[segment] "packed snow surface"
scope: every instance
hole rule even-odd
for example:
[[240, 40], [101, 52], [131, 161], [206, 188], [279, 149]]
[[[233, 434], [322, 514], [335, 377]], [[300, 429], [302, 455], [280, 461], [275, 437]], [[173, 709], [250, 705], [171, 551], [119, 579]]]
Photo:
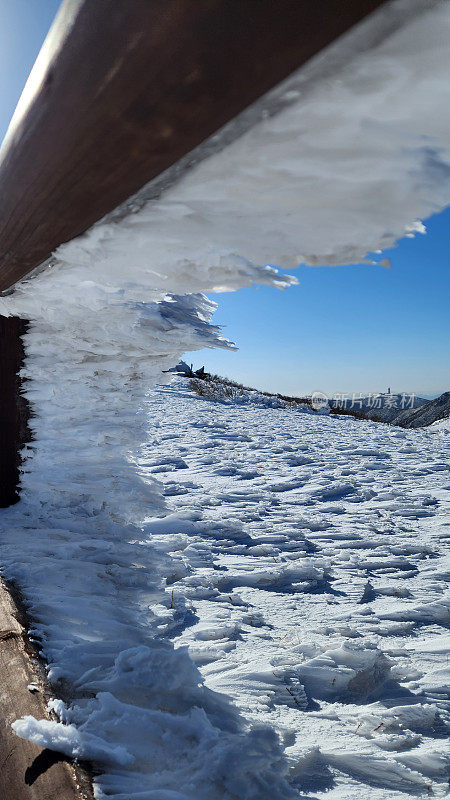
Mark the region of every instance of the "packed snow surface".
[[449, 438], [433, 435], [430, 430], [408, 431], [371, 422], [317, 415], [300, 410], [215, 402], [196, 397], [182, 378], [173, 387], [156, 389], [148, 397], [148, 438], [136, 461], [143, 480], [159, 480], [168, 504], [165, 516], [145, 520], [138, 540], [135, 528], [115, 542], [113, 523], [94, 515], [89, 536], [85, 519], [68, 531], [55, 519], [37, 534], [33, 521], [28, 535], [11, 527], [2, 535], [9, 568], [21, 580], [39, 623], [35, 629], [50, 663], [51, 677], [72, 682], [79, 697], [69, 708], [59, 700], [52, 704], [62, 722], [40, 722], [28, 717], [13, 724], [18, 735], [78, 757], [94, 759], [104, 772], [97, 780], [98, 797], [195, 799], [228, 798], [322, 798], [392, 800], [412, 796], [444, 796], [448, 790], [450, 713], [449, 564]]
[[445, 103], [449, 70], [450, 3], [439, 0], [395, 0], [295, 74], [258, 107], [264, 112], [236, 136], [221, 151], [195, 155], [177, 181], [155, 182], [129, 204], [74, 241], [61, 246], [48, 266], [0, 299], [0, 313], [29, 319], [23, 375], [32, 413], [33, 441], [26, 447], [20, 504], [0, 513], [1, 570], [23, 590], [56, 693], [51, 721], [24, 718], [13, 723], [17, 734], [80, 759], [91, 758], [101, 773], [96, 779], [97, 797], [121, 800], [287, 800], [304, 796], [390, 798], [445, 792], [448, 772], [444, 747], [448, 707], [447, 645], [441, 634], [450, 619], [443, 551], [449, 535], [443, 517], [448, 489], [448, 437], [444, 431], [399, 431], [385, 426], [248, 403], [223, 405], [187, 395], [181, 384], [174, 390], [151, 389], [187, 350], [229, 345], [209, 321], [215, 305], [202, 294], [264, 283], [284, 288], [294, 281], [268, 265], [351, 263], [424, 229], [421, 220], [450, 202], [450, 103]]

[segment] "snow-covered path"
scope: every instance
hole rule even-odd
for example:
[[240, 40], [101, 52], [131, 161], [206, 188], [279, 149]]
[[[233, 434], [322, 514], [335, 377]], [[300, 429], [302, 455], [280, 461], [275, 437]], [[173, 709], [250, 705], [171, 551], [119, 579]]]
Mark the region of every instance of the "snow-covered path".
[[209, 687], [230, 696], [249, 724], [262, 723], [274, 726], [284, 743], [292, 767], [291, 782], [303, 797], [373, 800], [432, 794], [443, 797], [448, 790], [450, 757], [448, 753], [450, 620], [446, 550], [450, 538], [448, 461], [450, 438], [445, 432], [408, 431], [375, 423], [246, 405], [212, 403], [195, 397], [181, 381], [173, 387], [157, 389], [149, 398], [150, 435], [140, 457], [140, 471], [164, 482], [171, 515], [150, 524], [153, 543], [185, 563], [167, 583], [172, 603], [153, 607], [161, 617], [161, 632], [169, 633], [176, 645], [187, 644]]

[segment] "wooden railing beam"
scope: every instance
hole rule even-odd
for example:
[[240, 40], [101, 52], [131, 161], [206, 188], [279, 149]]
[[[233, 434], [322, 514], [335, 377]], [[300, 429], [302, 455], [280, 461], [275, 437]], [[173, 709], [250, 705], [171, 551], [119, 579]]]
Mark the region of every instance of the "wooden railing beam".
[[381, 0], [180, 0], [65, 0], [35, 65], [0, 152], [0, 290], [5, 290], [46, 260], [58, 245], [80, 234], [193, 149], [354, 24], [382, 4]]

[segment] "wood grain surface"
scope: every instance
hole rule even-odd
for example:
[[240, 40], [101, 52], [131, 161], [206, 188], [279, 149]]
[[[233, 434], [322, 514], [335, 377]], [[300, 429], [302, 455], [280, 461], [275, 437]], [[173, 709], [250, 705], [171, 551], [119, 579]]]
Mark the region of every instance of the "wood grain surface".
[[[89, 778], [79, 767], [75, 767], [58, 754], [18, 738], [10, 726], [13, 721], [25, 715], [33, 715], [38, 719], [49, 718], [46, 706], [49, 690], [36, 653], [28, 639], [17, 608], [4, 583], [0, 581], [0, 794], [1, 800], [93, 800]], [[39, 691], [31, 692], [28, 685], [36, 685]]]
[[381, 0], [194, 0], [65, 0], [35, 65], [0, 152], [0, 290], [6, 289], [47, 259], [58, 245], [77, 236], [177, 161], [370, 12], [382, 4]]

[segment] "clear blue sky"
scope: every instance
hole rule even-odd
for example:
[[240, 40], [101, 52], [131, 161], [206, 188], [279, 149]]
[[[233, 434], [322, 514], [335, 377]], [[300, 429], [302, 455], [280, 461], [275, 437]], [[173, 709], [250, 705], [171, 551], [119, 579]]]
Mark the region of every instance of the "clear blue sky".
[[[392, 260], [391, 271], [379, 266], [301, 267], [295, 272], [301, 284], [284, 291], [262, 288], [214, 296], [220, 305], [214, 320], [240, 348], [237, 353], [207, 350], [185, 356], [197, 365], [206, 364], [208, 369], [260, 388], [294, 394], [323, 390], [330, 395], [338, 392], [385, 391], [389, 385], [392, 390], [434, 396], [450, 388], [450, 264], [449, 249], [450, 209], [426, 221], [427, 235], [403, 240], [398, 247], [386, 253]], [[59, 5], [59, 0], [0, 0], [0, 137], [4, 134], [26, 79]]]
[[239, 352], [203, 350], [186, 356], [186, 360], [198, 366], [205, 364], [208, 370], [258, 388], [290, 394], [303, 394], [319, 390], [331, 395], [340, 393], [391, 391], [411, 392], [429, 398], [450, 390], [450, 208], [426, 221], [427, 234], [403, 239], [396, 248], [383, 252], [391, 258], [392, 268], [366, 265], [327, 267], [300, 267], [293, 271], [300, 283], [283, 291], [268, 288], [246, 289], [236, 293], [211, 296], [220, 305], [213, 319], [239, 347]]
[[59, 7], [61, 0], [0, 0], [0, 136], [2, 140], [26, 80], [50, 26]]

